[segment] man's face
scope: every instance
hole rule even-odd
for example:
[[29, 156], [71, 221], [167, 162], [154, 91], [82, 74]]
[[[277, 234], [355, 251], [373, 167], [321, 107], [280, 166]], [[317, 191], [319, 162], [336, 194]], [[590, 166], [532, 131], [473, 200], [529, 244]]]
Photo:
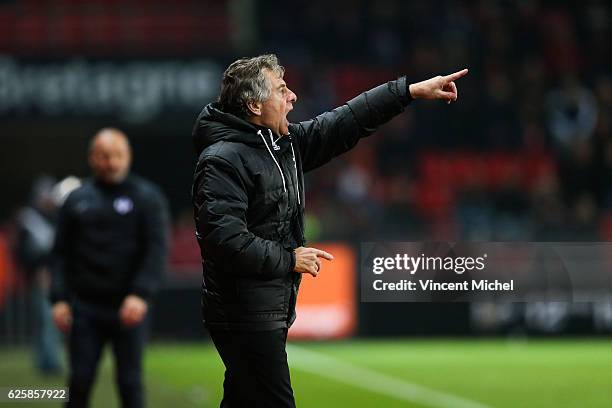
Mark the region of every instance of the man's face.
[[275, 133], [280, 136], [289, 134], [287, 115], [293, 108], [293, 103], [297, 101], [297, 96], [287, 86], [283, 78], [273, 71], [266, 69], [263, 71], [267, 78], [271, 91], [269, 98], [260, 104], [261, 115], [259, 117], [260, 124], [269, 128]]
[[124, 135], [120, 133], [112, 131], [104, 131], [96, 136], [92, 144], [89, 157], [89, 163], [92, 170], [97, 178], [106, 183], [111, 184], [119, 183], [124, 180], [128, 173], [131, 162], [131, 153], [129, 145]]

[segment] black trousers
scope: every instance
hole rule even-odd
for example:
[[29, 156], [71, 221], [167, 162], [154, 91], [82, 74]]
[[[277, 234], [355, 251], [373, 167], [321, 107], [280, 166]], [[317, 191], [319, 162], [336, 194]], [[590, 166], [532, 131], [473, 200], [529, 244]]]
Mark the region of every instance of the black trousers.
[[294, 408], [295, 404], [287, 360], [286, 348], [287, 328], [267, 331], [229, 331], [215, 330], [211, 331], [211, 336], [216, 348], [220, 355], [226, 368], [224, 382], [224, 394], [220, 408]]
[[142, 380], [142, 363], [143, 351], [146, 334], [146, 321], [132, 328], [126, 328], [119, 322], [118, 309], [110, 307], [102, 307], [76, 301], [73, 305], [73, 321], [69, 339], [70, 376], [69, 381], [69, 401], [65, 406], [69, 408], [77, 408], [88, 407], [90, 398], [91, 390], [95, 380], [98, 365], [102, 351], [106, 343], [110, 342], [114, 351], [115, 363], [115, 376], [120, 396], [121, 406], [125, 408], [140, 408], [144, 406], [144, 400]]

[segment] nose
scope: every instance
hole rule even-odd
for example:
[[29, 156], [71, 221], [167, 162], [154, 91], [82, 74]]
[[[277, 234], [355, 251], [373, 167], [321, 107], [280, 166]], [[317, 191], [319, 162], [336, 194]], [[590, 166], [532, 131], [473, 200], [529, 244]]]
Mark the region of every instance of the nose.
[[112, 157], [108, 162], [108, 168], [113, 171], [116, 171], [120, 169], [122, 165], [122, 161], [120, 157]]
[[297, 100], [297, 96], [292, 90], [288, 89], [289, 93], [289, 97], [288, 101], [292, 103], [295, 103]]

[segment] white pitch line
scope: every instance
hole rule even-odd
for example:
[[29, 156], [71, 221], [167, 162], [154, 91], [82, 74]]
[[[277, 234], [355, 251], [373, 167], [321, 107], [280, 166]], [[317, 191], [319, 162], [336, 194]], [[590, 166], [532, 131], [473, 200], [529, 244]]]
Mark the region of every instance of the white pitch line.
[[370, 369], [357, 366], [337, 359], [324, 354], [312, 351], [289, 343], [287, 349], [290, 359], [290, 365], [298, 369], [335, 380], [346, 384], [402, 400], [438, 408], [491, 408], [487, 405], [451, 394], [435, 390], [381, 373]]

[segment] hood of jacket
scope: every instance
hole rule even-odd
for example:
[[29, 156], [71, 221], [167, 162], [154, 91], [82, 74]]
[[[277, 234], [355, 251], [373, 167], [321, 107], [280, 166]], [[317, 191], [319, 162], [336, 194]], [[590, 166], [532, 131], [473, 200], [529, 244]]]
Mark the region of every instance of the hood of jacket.
[[196, 154], [200, 154], [205, 148], [219, 141], [224, 141], [237, 142], [260, 147], [264, 147], [264, 143], [256, 133], [262, 129], [267, 135], [268, 129], [251, 123], [232, 114], [222, 111], [218, 102], [207, 104], [198, 116], [192, 134], [194, 147]]

